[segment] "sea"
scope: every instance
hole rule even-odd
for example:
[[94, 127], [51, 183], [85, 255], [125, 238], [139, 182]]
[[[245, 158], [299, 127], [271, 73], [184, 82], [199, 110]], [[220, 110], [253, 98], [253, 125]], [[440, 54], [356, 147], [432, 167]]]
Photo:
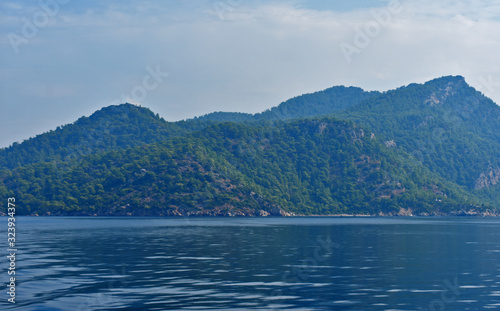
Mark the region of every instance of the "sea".
[[9, 302], [11, 255], [7, 241], [7, 218], [3, 216], [0, 220], [0, 254], [0, 279], [3, 289], [0, 293], [0, 310], [268, 310], [500, 310], [500, 218], [381, 217], [204, 218], [33, 217], [16, 217], [15, 303]]

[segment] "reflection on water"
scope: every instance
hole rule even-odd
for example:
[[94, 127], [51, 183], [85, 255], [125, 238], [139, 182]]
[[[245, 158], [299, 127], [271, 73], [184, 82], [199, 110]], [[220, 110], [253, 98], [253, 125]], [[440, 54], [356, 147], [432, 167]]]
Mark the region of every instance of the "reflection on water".
[[[17, 221], [18, 243], [16, 305], [7, 304], [7, 295], [0, 302], [0, 310], [283, 310], [439, 310], [468, 310], [493, 309], [500, 306], [499, 258], [500, 254], [500, 221], [495, 219], [445, 218], [256, 218], [173, 219], [149, 218], [37, 218], [19, 217]], [[1, 240], [2, 284], [7, 284], [6, 238]]]

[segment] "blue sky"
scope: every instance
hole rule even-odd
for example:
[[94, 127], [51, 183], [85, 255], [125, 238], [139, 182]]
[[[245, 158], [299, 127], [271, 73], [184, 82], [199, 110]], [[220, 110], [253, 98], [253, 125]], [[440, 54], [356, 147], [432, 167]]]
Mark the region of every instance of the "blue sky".
[[313, 0], [307, 1], [220, 0], [82, 1], [68, 0], [8, 1], [0, 2], [0, 89], [2, 113], [0, 117], [0, 148], [69, 123], [106, 106], [126, 101], [143, 104], [171, 122], [216, 111], [260, 112], [297, 95], [320, 90], [336, 85], [354, 85], [369, 90], [387, 90], [414, 82], [422, 82], [445, 75], [463, 75], [468, 82], [496, 101], [500, 103], [500, 63], [497, 58], [500, 47], [500, 5], [482, 0], [416, 0], [368, 1]]

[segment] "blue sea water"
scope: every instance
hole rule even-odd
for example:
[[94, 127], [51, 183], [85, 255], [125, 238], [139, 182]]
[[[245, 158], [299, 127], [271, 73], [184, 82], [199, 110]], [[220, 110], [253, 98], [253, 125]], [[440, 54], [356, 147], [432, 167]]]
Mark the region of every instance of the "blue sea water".
[[0, 310], [319, 310], [484, 310], [500, 308], [500, 220], [495, 218], [214, 218], [121, 218], [77, 217], [17, 217], [16, 222], [16, 304], [8, 303], [7, 218], [1, 218], [0, 231], [5, 231], [4, 238], [0, 238], [0, 279], [4, 289], [0, 295]]

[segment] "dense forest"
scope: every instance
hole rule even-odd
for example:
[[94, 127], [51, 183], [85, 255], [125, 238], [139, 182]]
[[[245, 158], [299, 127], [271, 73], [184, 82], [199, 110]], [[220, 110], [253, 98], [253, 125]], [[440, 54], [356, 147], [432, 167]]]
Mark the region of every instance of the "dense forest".
[[15, 196], [19, 204], [18, 213], [25, 215], [141, 215], [158, 216], [205, 215], [209, 216], [328, 215], [441, 215], [496, 214], [500, 197], [500, 107], [468, 85], [462, 77], [443, 77], [421, 85], [414, 84], [384, 93], [368, 92], [352, 87], [334, 87], [320, 92], [298, 96], [258, 115], [220, 112], [181, 122], [167, 122], [148, 109], [129, 104], [106, 107], [88, 117], [82, 117], [74, 123], [0, 150], [0, 197]]

